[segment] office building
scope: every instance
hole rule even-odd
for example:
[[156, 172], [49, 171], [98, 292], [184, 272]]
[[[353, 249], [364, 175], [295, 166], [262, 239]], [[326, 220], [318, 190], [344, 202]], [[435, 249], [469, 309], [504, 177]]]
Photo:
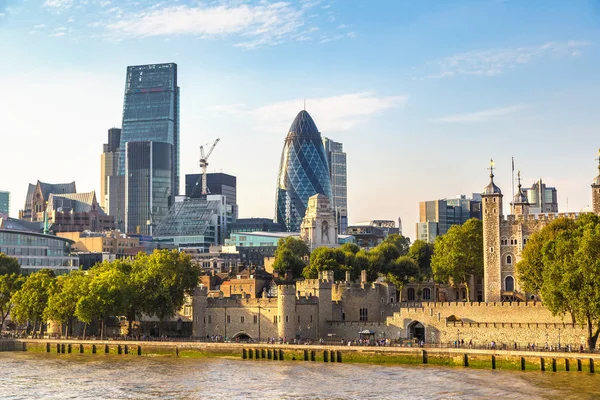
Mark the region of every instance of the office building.
[[125, 232], [146, 235], [153, 235], [153, 229], [168, 212], [172, 193], [172, 164], [173, 145], [167, 143], [146, 141], [148, 142], [129, 142], [125, 144], [126, 150], [125, 157], [126, 164], [125, 187]]
[[533, 214], [544, 213], [554, 213], [558, 212], [557, 191], [555, 187], [550, 187], [543, 183], [541, 177], [538, 181], [534, 182], [530, 188], [522, 188], [527, 198], [529, 205], [529, 212]]
[[[460, 225], [472, 218], [481, 219], [481, 194], [473, 194], [472, 198], [468, 198], [464, 195], [451, 199], [445, 199], [421, 202], [419, 204], [419, 221], [416, 228], [417, 232], [417, 237], [422, 240], [432, 243], [436, 237], [445, 234], [452, 225]], [[435, 223], [435, 225], [429, 224], [425, 223]]]
[[239, 218], [231, 225], [231, 232], [283, 232], [283, 226], [279, 224], [268, 218]]
[[46, 210], [46, 219], [45, 219], [53, 232], [78, 232], [89, 231], [96, 232], [114, 229], [114, 217], [107, 215], [102, 209], [96, 199], [95, 191], [86, 193], [50, 194], [48, 200]]
[[4, 214], [8, 217], [10, 213], [10, 193], [6, 191], [0, 191], [0, 214]]
[[301, 224], [305, 214], [309, 198], [316, 194], [323, 194], [330, 199], [332, 198], [331, 182], [328, 163], [320, 132], [308, 112], [302, 110], [295, 118], [286, 137], [281, 157], [276, 192], [276, 199], [275, 222], [282, 224], [287, 232], [299, 232]]
[[119, 156], [119, 148], [121, 133], [121, 129], [115, 128], [108, 129], [108, 143], [103, 145], [103, 152], [101, 155], [101, 168], [100, 205], [104, 211], [110, 214], [109, 209], [109, 181], [110, 177], [118, 176]]
[[400, 234], [400, 229], [395, 226], [395, 222], [392, 220], [369, 220], [371, 221], [359, 222], [348, 226], [346, 234], [355, 237], [355, 243], [362, 248], [369, 249], [381, 244], [386, 237], [392, 234]]
[[[237, 177], [223, 173], [207, 173], [207, 184], [208, 194], [219, 195], [226, 196], [226, 203], [234, 207], [234, 214], [236, 218], [238, 214], [237, 197]], [[199, 198], [203, 197], [201, 193], [202, 191], [202, 174], [185, 174], [185, 196], [191, 198]]]
[[181, 250], [195, 250], [199, 252], [208, 252], [212, 245], [223, 244], [229, 229], [228, 225], [233, 221], [233, 207], [226, 203], [226, 197], [221, 195], [207, 195], [206, 198], [200, 198], [194, 199], [178, 196], [167, 214], [158, 225], [154, 233], [154, 240], [158, 247], [165, 248], [175, 248]]
[[324, 137], [323, 140], [324, 147], [328, 162], [332, 189], [332, 196], [331, 203], [336, 215], [338, 230], [339, 233], [345, 233], [348, 225], [347, 194], [347, 169], [346, 154], [343, 150], [343, 144]]

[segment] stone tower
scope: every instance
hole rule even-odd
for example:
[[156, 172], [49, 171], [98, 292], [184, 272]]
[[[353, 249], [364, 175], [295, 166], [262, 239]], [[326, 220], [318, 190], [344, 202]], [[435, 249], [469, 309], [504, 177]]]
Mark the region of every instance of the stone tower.
[[527, 219], [529, 212], [529, 208], [530, 206], [527, 197], [522, 190], [521, 179], [520, 171], [518, 171], [518, 192], [515, 194], [512, 205], [513, 205], [514, 215], [523, 215], [523, 219]]
[[500, 240], [500, 226], [502, 219], [502, 194], [500, 188], [495, 185], [493, 180], [494, 176], [493, 171], [493, 159], [490, 164], [490, 182], [484, 189], [482, 195], [483, 236], [484, 246], [484, 300], [487, 302], [501, 301], [501, 263]]
[[203, 286], [199, 286], [194, 289], [193, 300], [192, 313], [193, 317], [192, 324], [192, 336], [196, 338], [206, 338], [206, 313], [208, 301], [207, 300], [208, 291], [207, 287]]
[[592, 189], [592, 209], [595, 214], [600, 214], [600, 149], [598, 153], [598, 158], [599, 164], [598, 166], [599, 174], [593, 181], [591, 185]]
[[278, 305], [278, 322], [277, 326], [279, 339], [284, 339], [291, 340], [295, 338], [296, 330], [296, 286], [293, 284], [278, 285], [277, 305]]
[[311, 250], [321, 246], [334, 247], [338, 247], [338, 231], [335, 213], [331, 207], [331, 203], [328, 197], [322, 194], [316, 194], [309, 198], [305, 216], [302, 221], [301, 228], [301, 237], [307, 244]]

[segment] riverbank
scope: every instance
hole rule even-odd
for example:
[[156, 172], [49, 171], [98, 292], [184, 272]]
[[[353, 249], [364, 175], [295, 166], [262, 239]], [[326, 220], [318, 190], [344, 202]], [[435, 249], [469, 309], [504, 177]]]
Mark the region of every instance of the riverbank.
[[100, 356], [104, 355], [133, 356], [155, 356], [197, 358], [202, 357], [246, 359], [250, 362], [305, 361], [303, 362], [354, 363], [412, 365], [422, 364], [486, 369], [538, 371], [569, 371], [596, 372], [600, 367], [600, 354], [557, 352], [467, 349], [463, 348], [427, 348], [363, 346], [302, 345], [251, 343], [222, 343], [171, 341], [72, 340], [17, 339], [0, 341], [0, 351], [24, 351], [35, 353]]

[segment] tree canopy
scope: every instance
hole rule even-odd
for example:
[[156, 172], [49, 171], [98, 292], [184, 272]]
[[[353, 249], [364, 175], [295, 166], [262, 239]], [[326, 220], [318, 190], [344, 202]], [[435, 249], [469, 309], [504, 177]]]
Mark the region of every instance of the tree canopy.
[[417, 240], [412, 243], [408, 252], [408, 256], [413, 259], [416, 263], [418, 267], [418, 280], [422, 281], [432, 278], [432, 272], [431, 261], [434, 251], [434, 245], [425, 241]]
[[8, 256], [4, 253], [0, 253], [0, 275], [4, 275], [19, 274], [21, 273], [21, 268], [16, 258]]
[[447, 233], [436, 238], [434, 245], [434, 253], [431, 259], [432, 272], [434, 277], [437, 281], [455, 285], [460, 284], [465, 284], [467, 291], [467, 298], [470, 298], [470, 290], [469, 281], [471, 276], [480, 278], [483, 274], [483, 232], [482, 221], [474, 218], [472, 218], [462, 225], [454, 225], [449, 229]]
[[321, 271], [333, 271], [335, 280], [345, 280], [345, 272], [351, 268], [346, 265], [346, 253], [342, 250], [338, 248], [318, 247], [311, 253], [309, 265], [304, 268], [303, 272], [303, 276], [308, 279], [314, 279], [318, 278], [318, 273]]
[[34, 330], [37, 322], [40, 322], [40, 333], [43, 333], [43, 316], [48, 303], [48, 299], [54, 284], [55, 276], [53, 271], [47, 269], [43, 269], [28, 276], [20, 289], [14, 293], [12, 298], [13, 306], [11, 315], [18, 323], [24, 323], [29, 321], [34, 323]]
[[287, 270], [291, 271], [293, 276], [297, 278], [301, 276], [306, 265], [303, 259], [311, 253], [307, 245], [303, 240], [291, 236], [289, 237], [280, 239], [275, 253], [275, 258], [273, 266], [274, 271], [283, 276]]
[[540, 293], [545, 305], [555, 315], [570, 313], [574, 320], [587, 325], [589, 349], [595, 348], [600, 330], [600, 216], [585, 213], [576, 220], [562, 218], [554, 221], [530, 237], [522, 255], [522, 259], [516, 266], [522, 288], [527, 291]]

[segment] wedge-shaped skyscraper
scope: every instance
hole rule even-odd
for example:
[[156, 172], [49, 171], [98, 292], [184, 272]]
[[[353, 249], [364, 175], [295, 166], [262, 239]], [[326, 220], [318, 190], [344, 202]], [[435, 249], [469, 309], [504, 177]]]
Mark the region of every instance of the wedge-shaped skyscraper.
[[328, 163], [321, 137], [316, 125], [309, 113], [304, 110], [297, 115], [292, 124], [287, 135], [282, 153], [278, 176], [276, 195], [276, 211], [275, 216], [276, 222], [284, 226], [286, 231], [298, 233], [307, 207], [309, 198], [318, 193], [326, 195], [330, 200], [332, 197], [331, 182]]

